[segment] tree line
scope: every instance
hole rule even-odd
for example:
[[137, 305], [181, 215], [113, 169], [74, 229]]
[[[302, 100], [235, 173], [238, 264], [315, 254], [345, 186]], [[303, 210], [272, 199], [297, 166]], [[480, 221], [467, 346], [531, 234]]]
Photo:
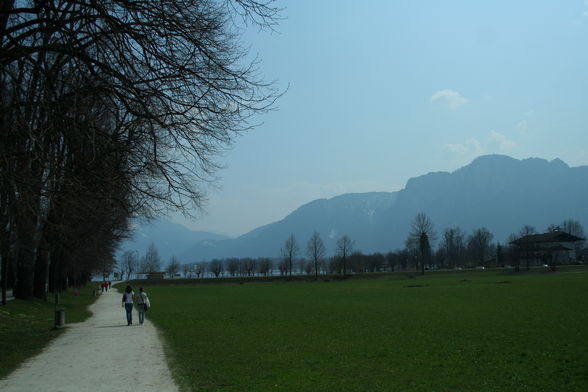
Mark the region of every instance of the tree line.
[[263, 29], [272, 29], [279, 19], [279, 11], [270, 0], [222, 0], [205, 2], [197, 0], [69, 1], [8, 1], [0, 2], [0, 245], [2, 300], [5, 304], [7, 287], [13, 287], [16, 298], [31, 299], [88, 281], [93, 273], [110, 271], [114, 265], [114, 252], [120, 241], [129, 234], [129, 220], [137, 216], [152, 217], [172, 211], [198, 211], [204, 203], [204, 184], [213, 181], [219, 165], [215, 158], [231, 143], [237, 134], [254, 126], [252, 119], [255, 114], [269, 110], [279, 95], [271, 84], [259, 79], [256, 59], [250, 61], [239, 40], [243, 27], [253, 24]]
[[[291, 278], [293, 274], [313, 276], [316, 280], [320, 275], [333, 274], [345, 276], [351, 273], [410, 271], [424, 272], [431, 269], [449, 269], [503, 267], [510, 266], [518, 270], [522, 267], [530, 268], [530, 262], [512, 242], [520, 238], [539, 233], [533, 226], [525, 225], [518, 232], [510, 234], [505, 245], [494, 241], [494, 235], [485, 227], [474, 229], [468, 234], [458, 227], [446, 228], [439, 237], [430, 218], [426, 214], [420, 213], [415, 216], [403, 248], [386, 253], [365, 254], [354, 248], [354, 241], [347, 235], [340, 237], [336, 244], [334, 253], [329, 256], [325, 245], [319, 233], [315, 231], [302, 248], [293, 233], [286, 239], [281, 249], [281, 256], [277, 258], [230, 258], [180, 264], [176, 258], [172, 257], [165, 270], [170, 277], [180, 276], [188, 278], [220, 277], [285, 276]], [[122, 269], [127, 277], [140, 270], [147, 271], [160, 271], [162, 265], [159, 256], [155, 257], [159, 263], [149, 262], [157, 252], [155, 245], [151, 244], [144, 258], [134, 258], [134, 267], [127, 268], [130, 255], [134, 252], [126, 252], [122, 259]], [[584, 227], [576, 220], [568, 219], [558, 224], [550, 224], [545, 231], [562, 231], [584, 239]], [[586, 243], [582, 241], [575, 244], [577, 255]]]
[[[447, 228], [443, 231], [436, 250], [432, 246], [437, 238], [437, 234], [429, 217], [421, 213], [416, 216], [413, 222], [410, 233], [405, 243], [405, 249], [394, 252], [397, 263], [404, 268], [414, 267], [422, 272], [428, 268], [456, 268], [497, 267], [512, 266], [518, 271], [524, 258], [527, 270], [530, 266], [530, 259], [522, 256], [517, 246], [513, 244], [515, 240], [538, 233], [536, 228], [526, 224], [517, 232], [510, 234], [505, 244], [493, 241], [494, 235], [485, 227], [476, 228], [468, 235], [458, 227]], [[585, 239], [584, 228], [577, 220], [567, 219], [558, 224], [551, 224], [544, 230], [548, 232], [560, 231]], [[584, 246], [585, 240], [574, 244], [577, 257]]]

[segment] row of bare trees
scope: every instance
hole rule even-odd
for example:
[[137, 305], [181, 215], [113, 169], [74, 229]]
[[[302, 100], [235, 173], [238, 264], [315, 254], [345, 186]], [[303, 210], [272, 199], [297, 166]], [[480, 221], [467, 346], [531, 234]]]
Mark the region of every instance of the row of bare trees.
[[[405, 243], [405, 249], [394, 252], [390, 257], [396, 260], [395, 264], [399, 265], [403, 268], [411, 268], [419, 269], [423, 274], [426, 268], [453, 268], [497, 266], [511, 265], [520, 268], [521, 256], [511, 244], [514, 240], [538, 233], [534, 227], [526, 225], [521, 228], [518, 233], [513, 233], [509, 236], [506, 244], [494, 243], [492, 233], [484, 227], [473, 230], [468, 236], [458, 227], [448, 228], [444, 230], [436, 252], [431, 245], [438, 239], [431, 220], [426, 214], [420, 213], [415, 216], [408, 238]], [[577, 221], [569, 218], [558, 225], [552, 223], [545, 231], [562, 231], [580, 238], [585, 238], [583, 226]], [[577, 253], [584, 245], [583, 241], [575, 244]], [[529, 268], [529, 258], [527, 258], [527, 268]]]
[[[169, 267], [166, 271], [169, 277], [182, 276], [187, 278], [222, 277], [252, 277], [259, 276], [266, 277], [279, 275], [292, 279], [292, 275], [305, 275], [312, 276], [317, 280], [319, 275], [332, 274], [343, 275], [343, 267], [342, 258], [336, 256], [321, 258], [316, 262], [306, 258], [294, 258], [291, 266], [287, 258], [273, 259], [264, 257], [260, 258], [238, 258], [216, 259], [210, 261], [182, 264], [171, 273]], [[363, 263], [363, 259], [371, 256], [365, 256], [355, 252], [347, 257], [347, 271], [360, 271], [358, 265]], [[372, 272], [384, 270], [380, 268]]]
[[278, 10], [271, 0], [229, 0], [207, 1], [192, 0], [74, 1], [7, 1], [0, 2], [0, 246], [3, 303], [8, 286], [13, 286], [16, 298], [43, 297], [47, 291], [58, 291], [69, 284], [85, 282], [96, 271], [106, 273], [112, 268], [114, 248], [127, 233], [129, 218], [139, 215], [150, 217], [171, 211], [198, 211], [204, 201], [203, 184], [214, 180], [218, 164], [214, 158], [231, 143], [237, 133], [252, 128], [251, 116], [270, 109], [278, 95], [272, 86], [259, 78], [256, 60], [246, 62], [247, 54], [239, 45], [239, 33], [251, 23], [270, 30], [278, 20]]
[[[302, 251], [296, 238], [292, 233], [285, 241], [279, 259], [261, 258], [239, 258], [217, 259], [206, 262], [180, 264], [173, 255], [167, 266], [166, 271], [169, 277], [179, 276], [200, 278], [207, 277], [244, 277], [282, 275], [291, 279], [293, 274], [300, 275], [314, 275], [315, 279], [324, 274], [336, 274], [345, 276], [349, 273], [360, 273], [415, 270], [423, 273], [428, 269], [443, 269], [514, 266], [518, 269], [521, 263], [521, 253], [510, 243], [519, 238], [538, 233], [533, 227], [526, 225], [518, 233], [509, 235], [508, 244], [493, 243], [493, 234], [483, 227], [473, 230], [469, 235], [458, 227], [444, 229], [435, 249], [437, 237], [432, 220], [423, 213], [416, 215], [403, 248], [386, 254], [379, 253], [367, 254], [354, 250], [354, 243], [349, 236], [345, 235], [339, 238], [333, 256], [327, 256], [327, 249], [319, 233], [315, 231], [308, 240], [305, 247]], [[161, 271], [161, 262], [153, 242], [143, 257], [139, 258], [136, 252], [126, 252], [123, 256], [120, 264], [122, 276], [126, 273], [128, 279], [135, 272]], [[584, 239], [583, 226], [577, 221], [569, 219], [558, 225], [550, 225], [546, 231], [563, 231]], [[583, 243], [577, 243], [578, 250], [583, 247]]]
[[[326, 248], [319, 233], [315, 231], [306, 244], [306, 254], [312, 263], [310, 269], [315, 275], [315, 279], [318, 278], [319, 271], [327, 252]], [[286, 241], [281, 251], [282, 255], [283, 261], [280, 265], [280, 270], [287, 270], [290, 277], [292, 277], [293, 263], [300, 251], [295, 235], [291, 234]], [[347, 262], [349, 257], [352, 253], [354, 244], [349, 236], [344, 235], [336, 242], [336, 249], [335, 264], [341, 266], [340, 270], [344, 277], [347, 273]]]
[[[124, 252], [116, 263], [118, 268], [119, 275], [123, 280], [127, 280], [139, 273], [161, 272], [162, 261], [158, 251], [154, 243], [151, 243], [143, 256], [139, 256], [138, 251], [128, 251]], [[173, 275], [179, 268], [179, 263], [175, 257], [172, 257], [167, 270]]]
[[300, 248], [295, 236], [291, 234], [286, 240], [281, 250], [281, 259], [277, 261], [269, 258], [241, 258], [217, 259], [207, 262], [185, 264], [182, 268], [185, 276], [192, 276], [203, 277], [208, 273], [216, 278], [225, 275], [233, 277], [238, 276], [269, 276], [277, 273], [290, 279], [294, 273], [301, 274], [314, 274], [316, 280], [319, 274], [334, 273], [346, 275], [349, 261], [353, 251], [353, 242], [346, 234], [337, 241], [336, 254], [333, 258], [327, 258], [327, 249], [319, 233], [314, 231], [305, 248], [307, 259], [300, 259]]

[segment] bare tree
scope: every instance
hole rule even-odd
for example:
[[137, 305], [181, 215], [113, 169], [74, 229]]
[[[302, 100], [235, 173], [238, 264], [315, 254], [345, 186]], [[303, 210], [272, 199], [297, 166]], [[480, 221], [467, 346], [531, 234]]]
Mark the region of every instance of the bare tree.
[[209, 271], [217, 278], [221, 275], [222, 275], [223, 269], [223, 262], [218, 259], [214, 259], [209, 263], [208, 267]]
[[443, 237], [443, 241], [442, 246], [445, 252], [446, 263], [448, 267], [454, 268], [459, 265], [463, 264], [463, 259], [465, 252], [465, 243], [464, 234], [459, 227], [449, 228], [444, 231]]
[[161, 260], [155, 244], [152, 242], [148, 248], [146, 253], [142, 261], [141, 268], [143, 273], [160, 272], [161, 270]]
[[254, 258], [246, 258], [242, 260], [242, 264], [244, 269], [244, 273], [248, 276], [252, 276], [254, 275], [256, 270], [257, 262]]
[[294, 234], [291, 234], [285, 242], [283, 247], [281, 251], [283, 257], [287, 265], [289, 273], [289, 279], [293, 278], [292, 277], [292, 272], [293, 262], [295, 258], [299, 251], [299, 248]]
[[233, 277], [236, 276], [236, 275], [239, 270], [239, 266], [240, 262], [238, 258], [230, 258], [225, 262], [228, 274]]
[[421, 272], [424, 276], [425, 270], [425, 261], [430, 258], [431, 248], [431, 244], [435, 239], [435, 233], [433, 223], [427, 215], [423, 213], [419, 213], [415, 217], [411, 227], [407, 241], [407, 244], [418, 250]]
[[272, 272], [272, 263], [271, 259], [267, 258], [262, 258], [262, 260], [261, 258], [257, 264], [258, 272], [258, 273], [264, 276], [269, 276]]
[[126, 280], [130, 279], [131, 275], [136, 272], [139, 265], [139, 259], [136, 251], [127, 251], [122, 255], [120, 264], [121, 272], [121, 279], [125, 281], [124, 274], [126, 274]]
[[347, 261], [348, 257], [352, 254], [353, 250], [353, 241], [346, 235], [345, 235], [339, 239], [336, 244], [336, 255], [341, 259], [342, 263], [342, 271], [344, 278], [347, 273]]
[[191, 268], [190, 264], [182, 264], [181, 269], [182, 267], [182, 271], [184, 278], [192, 277], [191, 276]]
[[583, 226], [579, 221], [571, 219], [568, 219], [563, 221], [560, 225], [561, 231], [576, 236], [580, 238], [585, 238], [585, 235]]
[[515, 271], [520, 272], [521, 254], [519, 247], [513, 243], [521, 237], [516, 233], [510, 233], [507, 240], [507, 244], [505, 251], [505, 258], [507, 261], [507, 265], [515, 265]]
[[197, 278], [199, 278], [205, 274], [206, 268], [205, 264], [201, 262], [202, 263], [195, 263], [194, 266], [194, 273], [195, 273]]
[[285, 275], [288, 273], [288, 260], [284, 258], [282, 258], [278, 265], [278, 269], [280, 273], [280, 275], [284, 276]]
[[312, 235], [308, 241], [306, 251], [307, 255], [310, 259], [314, 266], [315, 280], [318, 279], [319, 270], [319, 266], [326, 254], [326, 249], [321, 237], [319, 233], [315, 231]]
[[495, 263], [496, 267], [502, 266], [503, 268], [504, 264], [505, 254], [503, 245], [502, 244], [498, 242], [496, 245], [496, 251], [495, 249], [496, 257], [496, 261]]
[[[231, 144], [238, 133], [254, 127], [253, 116], [271, 109], [279, 93], [258, 76], [257, 60], [247, 61], [247, 52], [240, 45], [239, 35], [250, 22], [270, 30], [280, 18], [272, 0], [243, 0], [209, 1], [189, 0], [85, 1], [27, 2], [3, 1], [0, 7], [0, 126], [5, 137], [0, 145], [0, 247], [3, 263], [17, 269], [16, 296], [31, 299], [36, 286], [46, 283], [45, 271], [49, 270], [63, 282], [63, 274], [88, 275], [87, 269], [99, 268], [105, 256], [110, 258], [128, 218], [136, 214], [154, 216], [164, 211], [179, 210], [187, 214], [200, 208], [204, 199], [204, 183], [216, 180], [217, 155]], [[108, 251], [84, 249], [82, 229], [69, 230], [68, 214], [91, 199], [101, 201], [105, 207], [125, 212], [108, 233], [101, 228], [100, 241]], [[6, 251], [8, 238], [14, 238], [18, 249], [13, 256]], [[40, 251], [42, 242], [49, 244]]]
[[[305, 259], [302, 267], [303, 271], [306, 275], [310, 275], [313, 271], [313, 269], [314, 267], [312, 262], [307, 262]], [[315, 279], [316, 281], [316, 278]]]
[[485, 264], [491, 248], [491, 243], [493, 236], [486, 228], [482, 227], [483, 228], [476, 229], [468, 238], [468, 247], [473, 258], [477, 261], [479, 266], [484, 266]]
[[170, 260], [166, 269], [166, 271], [169, 277], [172, 278], [180, 271], [181, 266], [176, 256], [171, 256]]

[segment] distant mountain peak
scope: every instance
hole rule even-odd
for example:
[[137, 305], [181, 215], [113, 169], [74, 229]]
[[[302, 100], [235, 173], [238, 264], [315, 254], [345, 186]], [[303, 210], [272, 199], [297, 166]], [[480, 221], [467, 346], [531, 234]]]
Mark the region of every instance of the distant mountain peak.
[[550, 162], [551, 165], [558, 167], [565, 168], [569, 168], [569, 165], [565, 163], [565, 162], [558, 158], [556, 158], [551, 161]]
[[[545, 230], [549, 224], [558, 224], [567, 219], [573, 219], [588, 226], [588, 210], [585, 205], [588, 198], [588, 166], [571, 168], [560, 159], [547, 160], [540, 158], [517, 159], [504, 155], [494, 154], [477, 157], [470, 164], [451, 172], [431, 172], [408, 180], [405, 188], [394, 193], [376, 192], [343, 194], [327, 199], [314, 200], [297, 208], [281, 220], [255, 229], [236, 238], [203, 238], [179, 257], [182, 262], [232, 257], [279, 257], [281, 248], [290, 234], [294, 234], [301, 249], [299, 256], [303, 257], [305, 245], [314, 231], [319, 232], [331, 257], [337, 240], [347, 234], [355, 243], [354, 250], [367, 253], [392, 251], [403, 246], [412, 222], [417, 213], [424, 212], [431, 218], [440, 238], [447, 227], [458, 227], [468, 234], [475, 229], [486, 227], [494, 236], [495, 241], [504, 242], [509, 234], [517, 232], [525, 225], [532, 225], [538, 230]], [[159, 233], [160, 238], [152, 238], [156, 242], [165, 240]], [[140, 230], [148, 234], [146, 226]], [[180, 236], [174, 233], [176, 239]]]
[[481, 155], [474, 159], [468, 166], [477, 164], [486, 163], [504, 163], [521, 162], [517, 159], [507, 155], [499, 154], [488, 154], [486, 155]]

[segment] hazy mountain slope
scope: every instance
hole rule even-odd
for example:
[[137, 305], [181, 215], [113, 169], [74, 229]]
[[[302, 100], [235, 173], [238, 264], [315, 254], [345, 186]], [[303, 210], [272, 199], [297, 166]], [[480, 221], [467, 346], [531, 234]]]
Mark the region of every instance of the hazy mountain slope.
[[144, 255], [149, 245], [153, 242], [156, 246], [162, 261], [162, 265], [166, 265], [172, 255], [178, 256], [183, 253], [196, 243], [205, 240], [221, 240], [228, 237], [222, 235], [200, 231], [193, 231], [179, 224], [173, 223], [165, 219], [158, 219], [148, 222], [138, 222], [134, 223], [134, 231], [132, 237], [123, 242], [120, 247], [118, 253], [120, 255], [126, 251], [137, 251], [140, 256]]
[[219, 241], [206, 241], [195, 245], [191, 250], [191, 254], [182, 256], [194, 260], [216, 257], [278, 257], [285, 241], [290, 234], [294, 234], [298, 242], [301, 256], [305, 255], [306, 243], [314, 231], [319, 232], [330, 253], [334, 249], [336, 240], [341, 236], [346, 234], [359, 244], [366, 245], [373, 243], [371, 233], [376, 217], [389, 208], [395, 201], [396, 193], [375, 192], [359, 194], [345, 194], [329, 199], [322, 199], [316, 200], [302, 206], [280, 221], [260, 227], [235, 239]]
[[453, 172], [434, 172], [410, 179], [402, 191], [391, 193], [380, 192], [357, 194], [345, 194], [329, 199], [318, 199], [302, 206], [280, 221], [260, 227], [235, 239], [209, 237], [200, 242], [194, 241], [186, 252], [176, 253], [182, 262], [195, 261], [229, 257], [278, 257], [285, 241], [291, 233], [295, 235], [300, 249], [299, 255], [304, 257], [307, 240], [315, 230], [319, 232], [332, 255], [337, 239], [346, 233], [355, 241], [355, 249], [368, 253], [388, 251], [403, 247], [412, 221], [417, 213], [424, 212], [432, 219], [440, 239], [445, 228], [458, 226], [467, 233], [482, 226], [488, 228], [498, 241], [504, 242], [509, 234], [518, 231], [526, 223], [543, 231], [549, 224], [558, 223], [565, 219], [577, 219], [588, 229], [588, 166], [571, 168], [559, 159], [551, 161], [535, 158], [519, 160], [499, 155], [481, 156], [468, 165]]
[[534, 226], [539, 230], [544, 230], [550, 223], [559, 223], [565, 219], [572, 218], [588, 225], [588, 167], [571, 168], [560, 160], [547, 161], [535, 158], [520, 160], [498, 155], [481, 156], [468, 165], [452, 173], [432, 173], [409, 180], [405, 189], [400, 191], [395, 206], [384, 214], [378, 224], [379, 231], [393, 239], [392, 247], [401, 247], [414, 217], [418, 212], [425, 212], [434, 221], [440, 240], [443, 230], [448, 227], [458, 226], [467, 232], [485, 225], [494, 235], [496, 240], [505, 241], [509, 234], [518, 231], [525, 223]]

